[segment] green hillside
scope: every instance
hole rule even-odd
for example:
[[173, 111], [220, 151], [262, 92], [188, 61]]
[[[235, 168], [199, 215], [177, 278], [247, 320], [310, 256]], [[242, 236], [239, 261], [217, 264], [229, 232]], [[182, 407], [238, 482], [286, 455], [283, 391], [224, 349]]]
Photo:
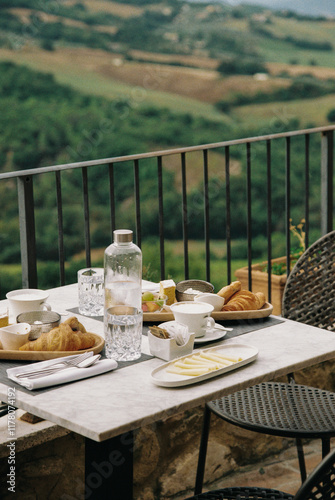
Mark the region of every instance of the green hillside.
[[[69, 0], [56, 4], [50, 1], [42, 2], [35, 0], [0, 0], [0, 60], [10, 60], [44, 72], [51, 72], [58, 82], [69, 85], [82, 92], [110, 98], [131, 97], [137, 106], [138, 102], [185, 112], [222, 122], [240, 120], [245, 114], [238, 104], [228, 115], [216, 106], [217, 102], [232, 101], [235, 93], [252, 94], [286, 88], [297, 74], [312, 74], [318, 79], [335, 78], [335, 22], [327, 19], [272, 12], [258, 6], [234, 6], [222, 4], [194, 3], [172, 0], [159, 2], [86, 0], [81, 2]], [[227, 67], [249, 68], [245, 75], [236, 80], [231, 72], [216, 71], [224, 61]], [[298, 118], [304, 123], [309, 123], [315, 119], [306, 106], [300, 106], [298, 101], [296, 108]], [[330, 109], [323, 106], [326, 112], [317, 116], [316, 125], [327, 123], [326, 117]], [[255, 80], [253, 73], [259, 68], [267, 75], [265, 80]], [[267, 116], [267, 105], [257, 103], [258, 114]], [[297, 95], [299, 100], [305, 96]]]
[[[326, 117], [334, 107], [335, 81], [333, 23], [325, 19], [309, 19], [269, 12], [259, 7], [234, 7], [230, 5], [191, 3], [174, 0], [159, 2], [139, 1], [115, 2], [100, 0], [45, 2], [34, 0], [0, 0], [0, 172], [185, 146], [196, 145], [329, 123]], [[44, 270], [42, 286], [54, 284], [57, 274], [57, 229], [54, 198], [48, 190], [50, 178], [41, 177], [36, 183], [36, 222], [40, 268]], [[73, 192], [82, 180], [74, 173], [63, 178], [64, 229], [68, 264], [71, 270], [78, 268], [77, 253], [82, 251], [82, 200], [73, 199]], [[10, 265], [20, 261], [16, 188], [6, 183], [0, 183], [0, 212], [6, 215], [0, 222], [0, 264]], [[90, 224], [93, 249], [104, 247], [109, 240], [109, 213], [106, 171], [103, 166], [92, 181]], [[237, 148], [232, 154], [231, 190], [239, 193], [232, 216], [235, 259], [245, 259], [245, 193], [240, 193], [246, 170], [244, 151]], [[155, 163], [149, 159], [141, 168], [141, 213], [149, 258], [159, 254], [158, 247], [149, 239], [158, 234], [154, 194], [157, 190]], [[256, 201], [263, 197], [266, 154], [260, 147], [252, 179], [255, 255], [263, 259], [266, 214]], [[211, 156], [210, 179], [212, 194], [210, 218], [212, 239], [222, 239], [222, 230], [217, 223], [225, 212], [225, 201], [216, 188], [222, 181], [223, 155], [217, 152]], [[283, 230], [284, 148], [273, 144], [273, 230]], [[116, 175], [118, 223], [132, 228], [134, 208], [132, 177]], [[167, 156], [164, 166], [165, 211], [170, 215], [180, 203], [180, 164]], [[296, 166], [292, 176], [292, 189], [295, 193], [291, 214], [294, 221], [301, 220], [304, 193], [301, 188], [304, 148], [298, 140], [292, 147], [292, 161]], [[192, 175], [188, 176], [188, 193], [190, 200], [203, 199], [201, 156], [192, 156]], [[319, 194], [318, 162], [319, 148], [312, 138], [310, 167], [313, 178], [312, 206], [317, 206]], [[180, 218], [169, 217], [165, 230], [165, 239], [178, 240], [182, 232]], [[195, 241], [203, 236], [203, 217], [196, 216], [190, 228], [189, 237]], [[311, 227], [319, 225], [318, 215], [317, 211], [311, 215]], [[201, 254], [192, 259], [192, 265], [201, 267]], [[190, 202], [190, 216], [200, 210]], [[9, 273], [7, 287], [14, 281]], [[177, 274], [172, 263], [169, 272]]]

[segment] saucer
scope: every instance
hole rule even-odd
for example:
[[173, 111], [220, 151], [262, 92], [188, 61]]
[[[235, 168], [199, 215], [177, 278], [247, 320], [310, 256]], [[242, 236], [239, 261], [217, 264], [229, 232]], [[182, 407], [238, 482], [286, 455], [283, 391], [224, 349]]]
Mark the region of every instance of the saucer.
[[[230, 329], [225, 330], [223, 326], [222, 326], [217, 323], [215, 323], [215, 328], [212, 330], [207, 331], [204, 336], [195, 338], [194, 341], [195, 344], [200, 343], [205, 343], [215, 341], [220, 339], [224, 337]], [[158, 325], [161, 328], [166, 328], [168, 325], [173, 324], [177, 321], [174, 320], [170, 321], [164, 322]]]
[[209, 342], [216, 341], [222, 338], [227, 334], [227, 330], [223, 330], [220, 324], [220, 329], [213, 328], [215, 329], [206, 332], [204, 336], [195, 338], [195, 344], [201, 343], [205, 343]]

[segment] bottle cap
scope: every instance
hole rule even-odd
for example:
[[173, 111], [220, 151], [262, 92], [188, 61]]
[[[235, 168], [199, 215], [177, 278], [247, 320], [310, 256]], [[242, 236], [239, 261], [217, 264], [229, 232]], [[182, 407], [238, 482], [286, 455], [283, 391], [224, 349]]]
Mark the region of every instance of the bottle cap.
[[132, 242], [133, 238], [133, 231], [131, 230], [125, 229], [122, 229], [118, 230], [114, 230], [113, 233], [114, 238], [114, 242], [119, 243], [123, 243]]

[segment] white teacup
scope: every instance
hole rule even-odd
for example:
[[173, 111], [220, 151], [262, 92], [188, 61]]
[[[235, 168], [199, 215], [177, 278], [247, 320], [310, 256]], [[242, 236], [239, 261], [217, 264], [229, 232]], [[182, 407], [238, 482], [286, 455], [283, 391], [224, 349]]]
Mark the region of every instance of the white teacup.
[[216, 294], [212, 293], [208, 293], [200, 292], [194, 297], [194, 301], [197, 302], [202, 302], [210, 304], [214, 307], [214, 311], [221, 311], [222, 308], [224, 304], [225, 300], [224, 298]]
[[213, 329], [216, 321], [210, 316], [214, 308], [211, 304], [201, 302], [185, 301], [183, 302], [177, 302], [171, 305], [170, 307], [175, 319], [179, 323], [188, 326], [189, 332], [194, 333], [196, 338], [204, 336], [207, 329]]
[[46, 291], [36, 289], [22, 289], [18, 290], [15, 290], [7, 293], [6, 296], [9, 302], [9, 307], [13, 317], [16, 318], [20, 314], [24, 312], [36, 311], [45, 310], [51, 310], [51, 306], [45, 302], [49, 295]]

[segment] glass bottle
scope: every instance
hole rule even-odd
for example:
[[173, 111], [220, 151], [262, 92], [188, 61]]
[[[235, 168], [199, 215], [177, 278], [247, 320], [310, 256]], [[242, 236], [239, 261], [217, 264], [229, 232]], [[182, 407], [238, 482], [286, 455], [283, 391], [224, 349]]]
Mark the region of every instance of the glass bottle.
[[142, 260], [142, 253], [139, 247], [133, 243], [133, 231], [125, 229], [113, 231], [114, 242], [105, 250], [104, 267], [105, 306], [104, 317], [106, 348], [106, 356], [119, 360], [127, 360], [139, 358], [141, 354], [140, 348], [141, 342], [143, 316], [141, 306]]

